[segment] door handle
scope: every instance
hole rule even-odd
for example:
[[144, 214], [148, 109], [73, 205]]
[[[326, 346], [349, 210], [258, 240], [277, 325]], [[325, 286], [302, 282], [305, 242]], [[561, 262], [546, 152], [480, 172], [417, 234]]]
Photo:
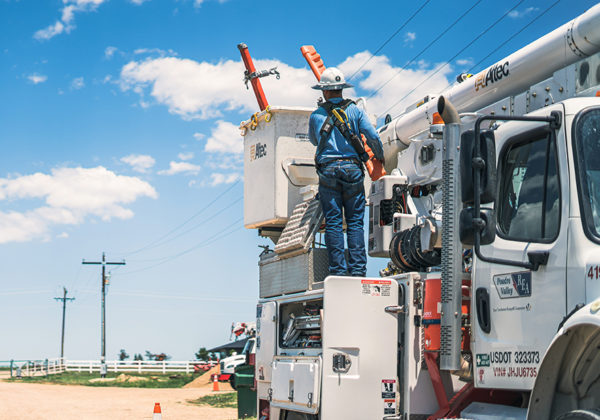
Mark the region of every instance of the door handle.
[[398, 314], [399, 313], [405, 313], [405, 310], [404, 305], [399, 305], [395, 306], [386, 306], [384, 310], [385, 310], [386, 313]]
[[529, 262], [532, 266], [532, 271], [537, 271], [540, 265], [547, 265], [549, 257], [549, 251], [529, 251], [527, 254]]
[[350, 368], [352, 363], [349, 357], [342, 353], [338, 353], [333, 355], [333, 364], [332, 368], [335, 373], [347, 373]]
[[489, 294], [486, 288], [481, 287], [476, 290], [476, 308], [477, 316], [480, 328], [486, 333], [489, 334], [491, 330], [490, 305], [490, 301]]

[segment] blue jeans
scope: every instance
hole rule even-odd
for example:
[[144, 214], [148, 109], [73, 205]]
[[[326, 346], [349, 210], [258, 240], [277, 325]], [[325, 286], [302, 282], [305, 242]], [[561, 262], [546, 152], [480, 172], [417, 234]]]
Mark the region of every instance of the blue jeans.
[[[322, 206], [326, 221], [325, 242], [328, 250], [329, 262], [329, 271], [331, 275], [366, 276], [366, 257], [363, 226], [365, 206], [364, 176], [361, 167], [356, 163], [349, 161], [332, 161], [322, 166], [319, 170], [319, 199]], [[345, 216], [347, 226], [348, 258], [347, 263], [345, 257], [342, 210]]]

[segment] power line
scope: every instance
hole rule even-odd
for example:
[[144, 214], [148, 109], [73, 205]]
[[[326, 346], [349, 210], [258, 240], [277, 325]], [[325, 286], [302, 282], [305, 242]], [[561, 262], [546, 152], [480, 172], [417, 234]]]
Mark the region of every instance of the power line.
[[[225, 206], [220, 209], [219, 210], [203, 220], [199, 223], [181, 232], [175, 236], [165, 240], [157, 243], [151, 246], [146, 247], [146, 249], [150, 249], [158, 247], [170, 242], [198, 228], [205, 224], [211, 220], [215, 217], [221, 214], [243, 199], [243, 197], [238, 197], [237, 199]], [[129, 261], [139, 262], [146, 261], [156, 261], [156, 259], [146, 260], [133, 260], [129, 259]]]
[[355, 75], [359, 73], [364, 66], [371, 61], [371, 59], [375, 56], [392, 40], [407, 24], [411, 22], [414, 17], [432, 0], [426, 0], [421, 7], [414, 12], [389, 38], [361, 65], [347, 80], [351, 80]]
[[434, 72], [430, 73], [427, 77], [400, 99], [392, 105], [385, 110], [382, 114], [386, 114], [392, 109], [413, 93], [417, 89], [430, 79], [445, 67], [468, 48], [471, 46], [485, 34], [491, 30], [495, 26], [511, 12], [519, 6], [525, 0], [519, 0], [514, 6], [489, 26], [482, 32], [473, 39], [452, 57], [444, 64], [438, 67]]
[[557, 0], [536, 17], [533, 19], [510, 37], [508, 38], [496, 48], [488, 54], [478, 62], [471, 67], [467, 72], [470, 72], [488, 58], [494, 53], [504, 46], [536, 21], [557, 5], [561, 0]]
[[426, 51], [436, 42], [450, 30], [483, 0], [477, 0], [475, 4], [474, 4], [467, 10], [449, 26], [443, 31], [423, 49], [414, 57], [410, 60], [401, 68], [390, 78], [385, 82], [371, 94], [370, 94], [368, 98], [371, 98], [375, 95], [392, 80], [396, 77], [412, 63]]
[[220, 231], [191, 247], [185, 250], [167, 257], [164, 257], [162, 261], [155, 264], [132, 271], [126, 272], [120, 276], [132, 274], [148, 270], [164, 264], [174, 259], [178, 258], [191, 252], [197, 249], [202, 248], [235, 232], [239, 229], [238, 227], [226, 233], [223, 233], [243, 220], [243, 217], [241, 217]]
[[212, 200], [200, 210], [183, 222], [168, 232], [152, 242], [136, 250], [124, 254], [122, 255], [127, 256], [135, 254], [154, 246], [156, 244], [169, 236], [204, 212], [224, 195], [236, 186], [240, 181], [239, 179], [228, 188]]

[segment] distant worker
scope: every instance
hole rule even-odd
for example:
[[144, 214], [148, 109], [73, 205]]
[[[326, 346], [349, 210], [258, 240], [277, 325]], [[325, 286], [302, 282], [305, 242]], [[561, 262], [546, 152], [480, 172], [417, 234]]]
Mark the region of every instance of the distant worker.
[[[365, 205], [364, 177], [363, 164], [368, 158], [359, 134], [364, 134], [368, 145], [372, 150], [376, 159], [384, 163], [383, 149], [381, 141], [375, 129], [364, 112], [351, 100], [343, 98], [342, 89], [353, 86], [346, 82], [343, 73], [335, 67], [331, 67], [322, 72], [319, 83], [312, 88], [322, 90], [325, 101], [311, 114], [309, 122], [309, 140], [317, 147], [315, 159], [319, 181], [319, 197], [324, 213], [326, 221], [325, 241], [329, 258], [329, 274], [337, 275], [366, 276], [366, 255], [363, 229]], [[347, 223], [348, 262], [345, 257], [343, 227], [343, 212]]]

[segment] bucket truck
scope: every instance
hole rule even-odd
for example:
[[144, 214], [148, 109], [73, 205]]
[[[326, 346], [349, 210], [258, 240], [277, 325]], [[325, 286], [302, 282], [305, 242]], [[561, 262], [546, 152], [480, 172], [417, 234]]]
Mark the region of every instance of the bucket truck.
[[[368, 185], [369, 255], [391, 260], [380, 278], [327, 276], [327, 252], [314, 239], [323, 225], [323, 214], [315, 197], [318, 182], [313, 161], [315, 149], [307, 139], [309, 108], [266, 106], [241, 126], [244, 132], [244, 225], [275, 242], [274, 250], [265, 250], [259, 257], [259, 293], [255, 376], [259, 417], [272, 420], [403, 419], [437, 418], [516, 419], [600, 419], [600, 142], [600, 8], [599, 4], [578, 17], [469, 78], [421, 101], [378, 129], [385, 149], [386, 175]], [[255, 71], [246, 73], [255, 86], [261, 76]]]

